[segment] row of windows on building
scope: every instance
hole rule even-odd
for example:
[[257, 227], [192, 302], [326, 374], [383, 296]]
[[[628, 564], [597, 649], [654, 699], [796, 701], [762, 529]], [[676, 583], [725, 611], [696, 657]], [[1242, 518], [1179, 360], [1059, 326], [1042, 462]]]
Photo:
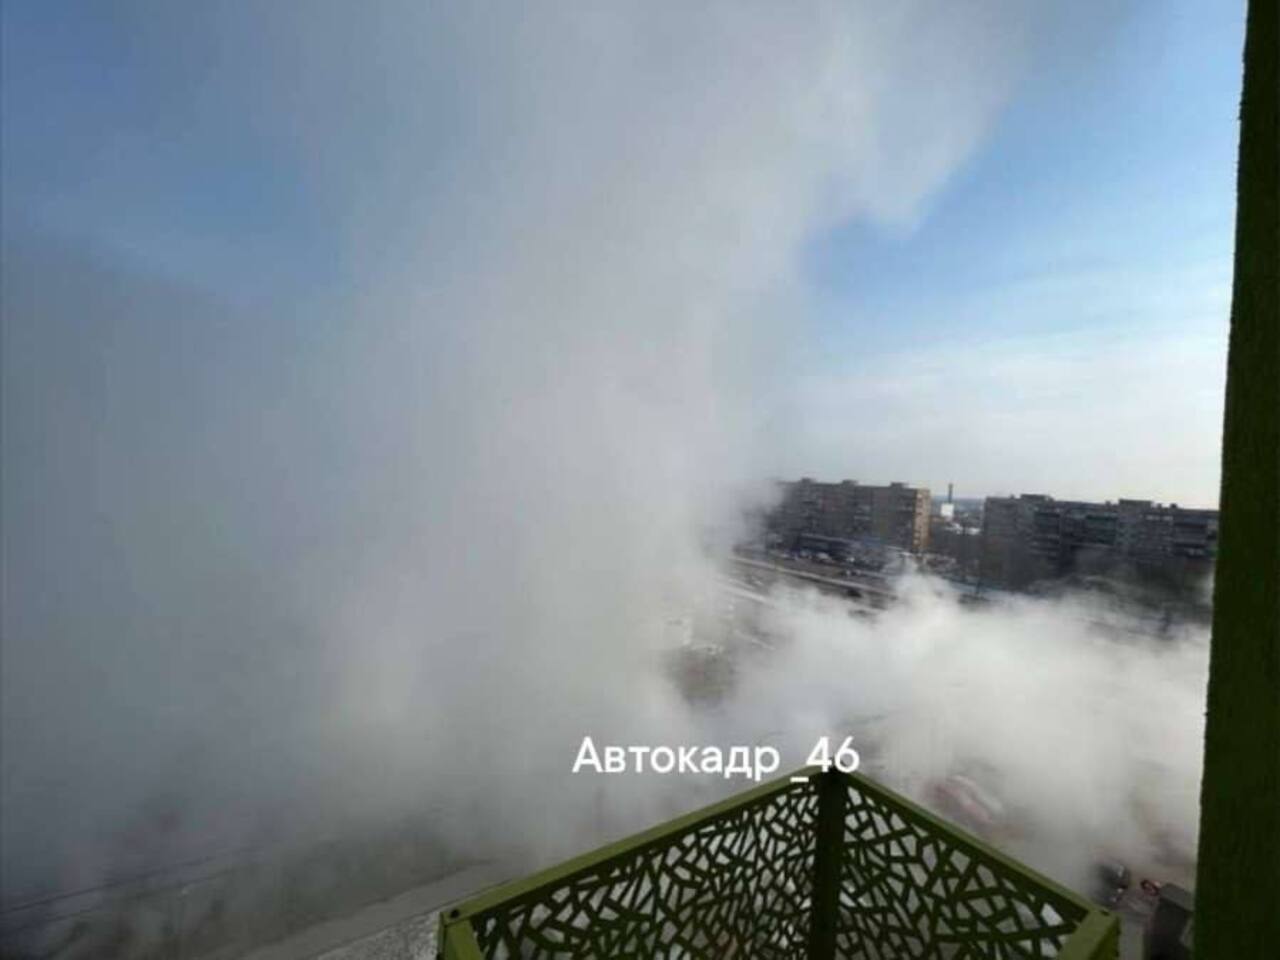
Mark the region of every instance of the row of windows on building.
[[1140, 500], [1108, 502], [1059, 501], [1045, 495], [1023, 495], [1016, 497], [988, 498], [985, 503], [981, 547], [981, 570], [984, 583], [1016, 587], [1035, 581], [1076, 573], [1105, 572], [1120, 565], [1177, 576], [1194, 575], [1209, 570], [1217, 553], [1218, 515], [1216, 510], [1192, 509]]
[[[989, 497], [984, 504], [979, 560], [983, 582], [1015, 588], [1035, 581], [1077, 573], [1106, 572], [1121, 564], [1177, 575], [1202, 573], [1212, 565], [1217, 550], [1218, 516], [1216, 510], [1192, 509], [1140, 500], [1097, 502], [1056, 500], [1049, 496], [1026, 494], [1014, 497]], [[865, 485], [852, 480], [828, 483], [807, 479], [781, 483], [781, 497], [765, 522], [771, 538], [786, 545], [801, 545], [820, 539], [850, 543], [877, 543], [920, 555], [930, 550], [931, 491], [897, 482], [884, 486]]]

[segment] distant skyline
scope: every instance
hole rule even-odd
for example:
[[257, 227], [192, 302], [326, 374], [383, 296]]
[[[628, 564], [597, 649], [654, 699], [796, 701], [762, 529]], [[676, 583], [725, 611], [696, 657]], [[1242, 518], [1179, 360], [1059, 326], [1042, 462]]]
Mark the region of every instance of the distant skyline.
[[[1187, 502], [1161, 500], [1153, 497], [1106, 496], [1102, 497], [1075, 497], [1058, 494], [1050, 490], [1027, 489], [1023, 490], [1005, 490], [981, 493], [956, 489], [953, 493], [953, 501], [958, 502], [980, 502], [989, 498], [1032, 496], [1048, 496], [1057, 501], [1114, 503], [1122, 499], [1133, 499], [1192, 509], [1217, 509], [1217, 503], [1209, 506]], [[914, 483], [899, 478], [887, 479], [867, 477], [831, 476], [807, 474], [799, 474], [794, 476], [776, 477], [779, 482], [791, 482], [806, 479], [821, 483], [836, 483], [851, 481], [867, 486], [886, 486], [896, 483], [928, 490], [933, 501], [945, 501], [947, 497], [947, 484], [932, 485], [927, 483]]]

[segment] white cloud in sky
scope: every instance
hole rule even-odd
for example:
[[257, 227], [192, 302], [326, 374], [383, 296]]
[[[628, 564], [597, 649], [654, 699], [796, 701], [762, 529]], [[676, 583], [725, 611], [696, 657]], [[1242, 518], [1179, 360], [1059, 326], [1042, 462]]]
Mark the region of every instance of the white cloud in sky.
[[[148, 108], [121, 139], [107, 175], [70, 192], [59, 223], [82, 223], [90, 253], [74, 257], [56, 243], [7, 246], [24, 258], [5, 289], [5, 509], [6, 567], [4, 711], [6, 885], [83, 884], [119, 868], [120, 838], [158, 789], [183, 813], [156, 849], [127, 855], [163, 859], [344, 814], [376, 818], [445, 804], [467, 843], [581, 845], [601, 795], [566, 772], [581, 735], [643, 743], [680, 735], [684, 715], [651, 663], [665, 615], [702, 591], [711, 572], [697, 545], [702, 525], [733, 509], [723, 489], [759, 473], [750, 435], [763, 355], [790, 337], [802, 243], [833, 218], [909, 223], [981, 139], [1011, 91], [1033, 18], [1025, 4], [869, 3], [793, 7], [770, 4], [470, 6], [313, 4], [121, 9], [114, 14]], [[342, 264], [303, 296], [285, 285], [252, 312], [238, 309], [235, 281], [211, 298], [157, 278], [207, 226], [161, 188], [215, 202], [240, 153], [284, 169], [343, 251]], [[296, 252], [255, 239], [249, 271], [258, 287]], [[136, 200], [166, 225], [161, 248], [126, 215]], [[632, 789], [608, 787], [619, 818], [649, 802]]]

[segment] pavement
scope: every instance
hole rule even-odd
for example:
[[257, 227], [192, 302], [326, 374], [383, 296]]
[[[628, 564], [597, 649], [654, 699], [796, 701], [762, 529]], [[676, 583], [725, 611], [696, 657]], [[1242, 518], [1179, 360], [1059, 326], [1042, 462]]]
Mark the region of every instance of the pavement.
[[285, 939], [242, 955], [244, 960], [436, 960], [436, 919], [442, 907], [473, 896], [514, 876], [517, 870], [494, 863], [481, 863], [382, 901], [368, 905], [346, 916], [311, 926]]

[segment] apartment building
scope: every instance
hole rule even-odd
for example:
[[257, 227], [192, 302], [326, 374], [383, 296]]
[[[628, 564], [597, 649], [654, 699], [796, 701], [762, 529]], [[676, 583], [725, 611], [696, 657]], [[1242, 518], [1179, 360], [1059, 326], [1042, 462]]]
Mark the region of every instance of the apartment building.
[[784, 483], [781, 501], [767, 520], [770, 532], [785, 539], [794, 539], [804, 534], [850, 541], [874, 541], [919, 554], [928, 548], [931, 497], [928, 489], [911, 487], [899, 482], [883, 486], [863, 485], [852, 479], [828, 484], [805, 477], [798, 481]]
[[1209, 571], [1216, 555], [1218, 515], [1216, 510], [1190, 509], [1143, 500], [1123, 500], [1102, 503], [1056, 500], [1049, 496], [1024, 494], [1016, 497], [986, 498], [981, 547], [981, 574], [984, 583], [1012, 588], [1073, 573], [1102, 572], [1123, 564], [1144, 572], [1181, 577]]

